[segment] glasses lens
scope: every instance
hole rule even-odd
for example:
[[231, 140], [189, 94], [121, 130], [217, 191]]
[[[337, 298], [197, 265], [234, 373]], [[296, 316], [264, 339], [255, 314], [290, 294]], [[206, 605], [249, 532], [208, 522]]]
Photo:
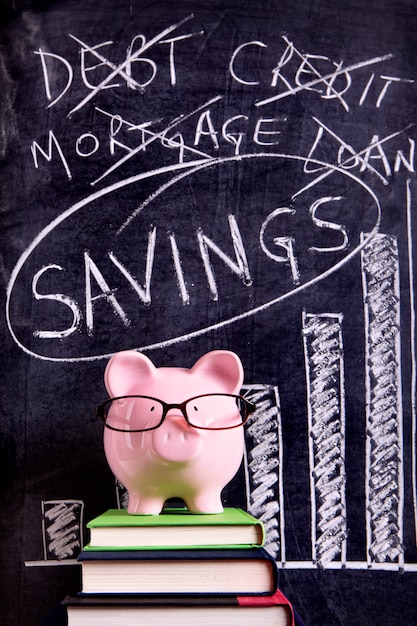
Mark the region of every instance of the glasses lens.
[[105, 419], [106, 423], [110, 428], [122, 431], [141, 431], [154, 428], [159, 425], [163, 414], [163, 406], [158, 400], [139, 396], [133, 397], [124, 397], [113, 400], [107, 404], [107, 411], [105, 415]]
[[244, 400], [237, 396], [218, 394], [212, 394], [194, 398], [188, 401], [186, 405], [186, 412], [189, 423], [194, 426], [206, 429], [225, 429], [240, 426], [246, 417], [246, 406]]

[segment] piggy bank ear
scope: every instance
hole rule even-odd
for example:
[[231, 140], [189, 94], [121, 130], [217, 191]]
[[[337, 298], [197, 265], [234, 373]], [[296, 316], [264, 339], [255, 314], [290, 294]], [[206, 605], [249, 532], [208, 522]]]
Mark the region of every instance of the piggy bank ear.
[[242, 385], [244, 376], [242, 363], [237, 355], [230, 351], [222, 350], [218, 350], [207, 353], [196, 362], [192, 368], [192, 372], [198, 371], [200, 375], [202, 373], [218, 384], [221, 391], [225, 391], [229, 393], [239, 393]]
[[153, 375], [156, 369], [152, 362], [145, 355], [132, 350], [116, 353], [110, 360], [107, 365], [104, 375], [104, 380], [106, 388], [111, 397], [115, 397], [134, 394], [138, 392], [138, 384]]

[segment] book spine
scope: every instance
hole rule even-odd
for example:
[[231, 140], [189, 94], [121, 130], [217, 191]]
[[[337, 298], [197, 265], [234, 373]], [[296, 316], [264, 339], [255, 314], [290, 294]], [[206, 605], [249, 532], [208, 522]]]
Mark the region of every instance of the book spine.
[[175, 560], [180, 558], [182, 561], [187, 560], [216, 560], [233, 559], [237, 560], [242, 559], [265, 559], [270, 561], [276, 565], [275, 561], [271, 555], [262, 547], [238, 548], [225, 548], [223, 547], [211, 549], [200, 548], [194, 549], [188, 547], [182, 550], [180, 556], [178, 549], [129, 550], [110, 550], [107, 548], [104, 550], [97, 550], [83, 549], [76, 559], [80, 562], [90, 560], [107, 560], [111, 561], [122, 560]]
[[294, 610], [292, 605], [283, 593], [277, 588], [274, 594], [267, 596], [264, 595], [254, 596], [247, 595], [243, 596], [237, 596], [236, 598], [239, 606], [244, 607], [257, 607], [262, 606], [269, 607], [277, 605], [286, 605], [290, 609], [291, 615], [291, 626], [295, 626], [295, 617]]

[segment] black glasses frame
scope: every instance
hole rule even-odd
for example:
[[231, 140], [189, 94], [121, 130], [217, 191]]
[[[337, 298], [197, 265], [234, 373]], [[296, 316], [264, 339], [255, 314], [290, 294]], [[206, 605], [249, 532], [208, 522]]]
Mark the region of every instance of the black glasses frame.
[[[96, 417], [100, 418], [106, 427], [117, 432], [145, 432], [157, 429], [161, 426], [169, 410], [174, 409], [179, 409], [188, 425], [194, 428], [205, 430], [227, 430], [243, 426], [247, 421], [250, 415], [256, 411], [256, 405], [239, 395], [220, 393], [212, 393], [210, 394], [202, 394], [192, 397], [181, 403], [170, 404], [154, 397], [142, 395], [129, 395], [110, 398], [106, 400], [96, 407]], [[245, 413], [241, 423], [232, 426], [211, 428], [209, 427], [197, 426], [191, 423], [186, 412], [186, 405], [193, 400], [206, 397], [211, 397], [214, 396], [224, 396], [238, 399], [243, 402], [245, 409]], [[114, 428], [107, 423], [106, 412], [106, 408], [114, 401], [121, 400], [131, 398], [143, 398], [159, 402], [163, 408], [162, 416], [158, 424], [149, 428], [143, 429], [134, 429], [127, 431], [123, 429]]]

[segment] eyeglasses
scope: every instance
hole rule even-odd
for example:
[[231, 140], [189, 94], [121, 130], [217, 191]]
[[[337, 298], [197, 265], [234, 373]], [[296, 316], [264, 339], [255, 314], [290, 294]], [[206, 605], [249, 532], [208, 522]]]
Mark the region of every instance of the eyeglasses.
[[99, 405], [96, 410], [96, 416], [103, 420], [105, 426], [112, 430], [123, 432], [142, 432], [157, 429], [163, 422], [169, 410], [174, 409], [179, 409], [189, 426], [206, 430], [223, 430], [235, 428], [245, 424], [249, 416], [256, 410], [256, 406], [241, 396], [226, 394], [205, 394], [188, 399], [180, 404], [169, 404], [156, 398], [146, 396], [132, 395], [110, 398]]

